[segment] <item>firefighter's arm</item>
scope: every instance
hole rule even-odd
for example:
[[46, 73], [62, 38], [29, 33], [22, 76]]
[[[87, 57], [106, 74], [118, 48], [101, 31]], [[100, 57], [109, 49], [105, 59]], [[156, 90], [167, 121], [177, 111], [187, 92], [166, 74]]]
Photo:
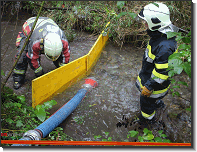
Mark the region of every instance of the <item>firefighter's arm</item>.
[[36, 42], [35, 44], [34, 42], [32, 49], [33, 55], [31, 59], [31, 64], [33, 67], [35, 74], [36, 77], [38, 77], [44, 74], [43, 68], [41, 67], [40, 63], [39, 59], [40, 61], [40, 57], [39, 56], [41, 48], [40, 47], [40, 42]]
[[63, 49], [62, 54], [63, 59], [61, 64], [67, 64], [69, 62], [70, 56], [70, 51], [68, 41], [64, 40], [62, 40], [63, 45]]

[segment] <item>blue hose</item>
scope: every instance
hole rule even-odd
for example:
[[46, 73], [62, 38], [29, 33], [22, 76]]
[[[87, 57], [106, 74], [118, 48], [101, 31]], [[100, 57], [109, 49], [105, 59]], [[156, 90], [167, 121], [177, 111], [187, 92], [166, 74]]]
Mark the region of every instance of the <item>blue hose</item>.
[[42, 138], [46, 137], [50, 132], [54, 129], [64, 120], [75, 110], [78, 105], [82, 100], [85, 96], [87, 92], [87, 90], [85, 89], [80, 89], [74, 97], [67, 103], [52, 115], [48, 119], [38, 126], [35, 130], [40, 130], [42, 133]]
[[[90, 91], [90, 90], [98, 85], [95, 79], [96, 78], [90, 78], [85, 80], [85, 84], [83, 86], [82, 84], [82, 89], [80, 89], [77, 93], [70, 101], [65, 104], [52, 115], [45, 121], [36, 128], [34, 130], [30, 130], [26, 132], [20, 140], [40, 140], [40, 139], [45, 137], [61, 123], [72, 113], [83, 99], [85, 97], [86, 93]], [[30, 145], [24, 144], [14, 144], [11, 146], [28, 146]]]

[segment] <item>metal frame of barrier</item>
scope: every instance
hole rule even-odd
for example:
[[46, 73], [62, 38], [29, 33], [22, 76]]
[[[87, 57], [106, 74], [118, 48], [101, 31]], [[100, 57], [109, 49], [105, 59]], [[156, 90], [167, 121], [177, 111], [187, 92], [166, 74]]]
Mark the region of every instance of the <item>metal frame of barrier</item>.
[[[89, 53], [61, 67], [43, 75], [43, 76], [37, 78], [33, 80], [32, 81], [32, 107], [35, 108], [36, 106], [45, 102], [57, 94], [62, 92], [71, 86], [84, 77], [88, 75], [89, 75], [91, 69], [96, 63], [109, 37], [106, 29], [110, 22], [108, 22], [106, 26], [106, 27], [105, 31], [102, 31], [92, 48], [90, 49]], [[104, 33], [106, 34], [104, 37]]]

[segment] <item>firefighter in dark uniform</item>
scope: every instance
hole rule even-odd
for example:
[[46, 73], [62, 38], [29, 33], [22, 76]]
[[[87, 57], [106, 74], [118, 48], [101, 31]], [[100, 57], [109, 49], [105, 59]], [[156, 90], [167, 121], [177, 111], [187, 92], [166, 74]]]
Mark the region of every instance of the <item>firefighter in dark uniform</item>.
[[140, 105], [141, 111], [139, 117], [140, 122], [146, 122], [150, 123], [154, 122], [155, 118], [155, 113], [158, 108], [164, 107], [164, 103], [161, 99], [167, 95], [170, 85], [170, 81], [168, 78], [168, 70], [167, 72], [168, 64], [168, 58], [171, 54], [176, 53], [177, 47], [177, 42], [175, 41], [175, 37], [168, 39], [167, 38], [166, 32], [178, 32], [178, 28], [171, 23], [170, 19], [170, 15], [168, 7], [164, 4], [160, 3], [152, 3], [145, 6], [138, 15], [136, 19], [144, 22], [147, 26], [147, 33], [150, 37], [150, 40], [145, 51], [143, 56], [142, 67], [137, 78], [136, 85], [140, 92], [141, 92], [140, 97]]
[[[44, 74], [43, 70], [40, 64], [40, 55], [43, 54], [50, 60], [53, 61], [54, 64], [57, 68], [64, 65], [68, 63], [70, 58], [70, 51], [68, 41], [65, 35], [65, 34], [53, 20], [49, 18], [45, 17], [39, 17], [34, 30], [27, 45], [18, 62], [13, 72], [14, 88], [15, 89], [19, 89], [24, 82], [25, 76], [26, 71], [29, 64], [32, 69], [34, 70], [36, 78]], [[19, 32], [16, 42], [17, 49], [17, 53], [15, 57], [17, 58], [33, 26], [36, 17], [31, 17], [24, 23], [22, 28], [22, 32]]]

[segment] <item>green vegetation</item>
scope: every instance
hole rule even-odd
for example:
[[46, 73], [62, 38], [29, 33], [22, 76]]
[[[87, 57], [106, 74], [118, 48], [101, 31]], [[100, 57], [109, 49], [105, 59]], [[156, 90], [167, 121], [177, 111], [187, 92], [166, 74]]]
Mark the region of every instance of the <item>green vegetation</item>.
[[150, 129], [144, 128], [143, 133], [144, 134], [140, 136], [138, 131], [129, 131], [129, 135], [128, 133], [127, 138], [133, 137], [137, 137], [138, 134], [138, 142], [165, 142], [169, 143], [172, 142], [168, 139], [165, 138], [167, 137], [164, 133], [163, 135], [163, 130], [160, 130], [158, 131], [159, 137], [155, 137], [152, 132], [153, 131], [148, 130]]
[[176, 74], [180, 74], [184, 71], [188, 76], [190, 79], [191, 77], [191, 30], [188, 34], [184, 34], [179, 32], [171, 32], [167, 33], [168, 38], [170, 38], [176, 36], [176, 39], [179, 45], [178, 48], [178, 52], [173, 54], [169, 57], [169, 66], [168, 70], [169, 70], [168, 74], [171, 79], [172, 83], [174, 86], [170, 89], [173, 93], [172, 92], [173, 97], [175, 95], [180, 96], [180, 95], [178, 91], [175, 91], [176, 88], [180, 88], [180, 85], [183, 85], [188, 87], [188, 85], [186, 82], [180, 81], [176, 82], [175, 79], [171, 78]]
[[[96, 141], [100, 141], [100, 139], [101, 139], [101, 141], [112, 141], [112, 137], [108, 137], [109, 136], [109, 132], [104, 132], [105, 135], [103, 136], [103, 139], [101, 135], [95, 135], [94, 138]], [[101, 138], [102, 138], [102, 139]]]
[[[74, 29], [82, 30], [87, 31], [93, 34], [100, 34], [104, 28], [106, 24], [110, 21], [109, 33], [111, 41], [120, 46], [121, 46], [125, 43], [132, 43], [133, 45], [140, 46], [146, 42], [148, 38], [145, 31], [145, 26], [140, 24], [136, 24], [135, 19], [136, 16], [144, 6], [150, 3], [155, 1], [97, 1], [47, 1], [44, 5], [43, 11], [41, 16], [46, 16], [51, 18], [60, 25], [61, 28], [64, 29], [69, 40], [72, 41], [75, 35]], [[190, 31], [191, 27], [191, 1], [166, 1], [162, 3], [164, 3], [168, 6], [170, 10], [172, 23], [177, 26], [186, 30]], [[25, 1], [23, 7], [33, 10], [35, 14], [38, 12], [41, 1]]]
[[[34, 129], [44, 121], [48, 118], [49, 118], [50, 114], [47, 110], [51, 109], [53, 105], [57, 104], [58, 103], [54, 100], [48, 101], [46, 102], [42, 105], [37, 105], [35, 109], [30, 106], [28, 106], [27, 102], [24, 96], [23, 95], [19, 96], [13, 93], [13, 90], [6, 87], [2, 93], [1, 91], [1, 104], [2, 102], [1, 109], [1, 133], [6, 133], [9, 135], [7, 136], [2, 136], [1, 139], [6, 140], [15, 140], [20, 139], [22, 136], [26, 131]], [[61, 131], [64, 130], [59, 127], [58, 127], [53, 131], [52, 131], [48, 137], [47, 136], [46, 140], [51, 140], [55, 139], [59, 137], [59, 141], [60, 140], [68, 139], [68, 136]], [[71, 139], [70, 136], [69, 139]]]

